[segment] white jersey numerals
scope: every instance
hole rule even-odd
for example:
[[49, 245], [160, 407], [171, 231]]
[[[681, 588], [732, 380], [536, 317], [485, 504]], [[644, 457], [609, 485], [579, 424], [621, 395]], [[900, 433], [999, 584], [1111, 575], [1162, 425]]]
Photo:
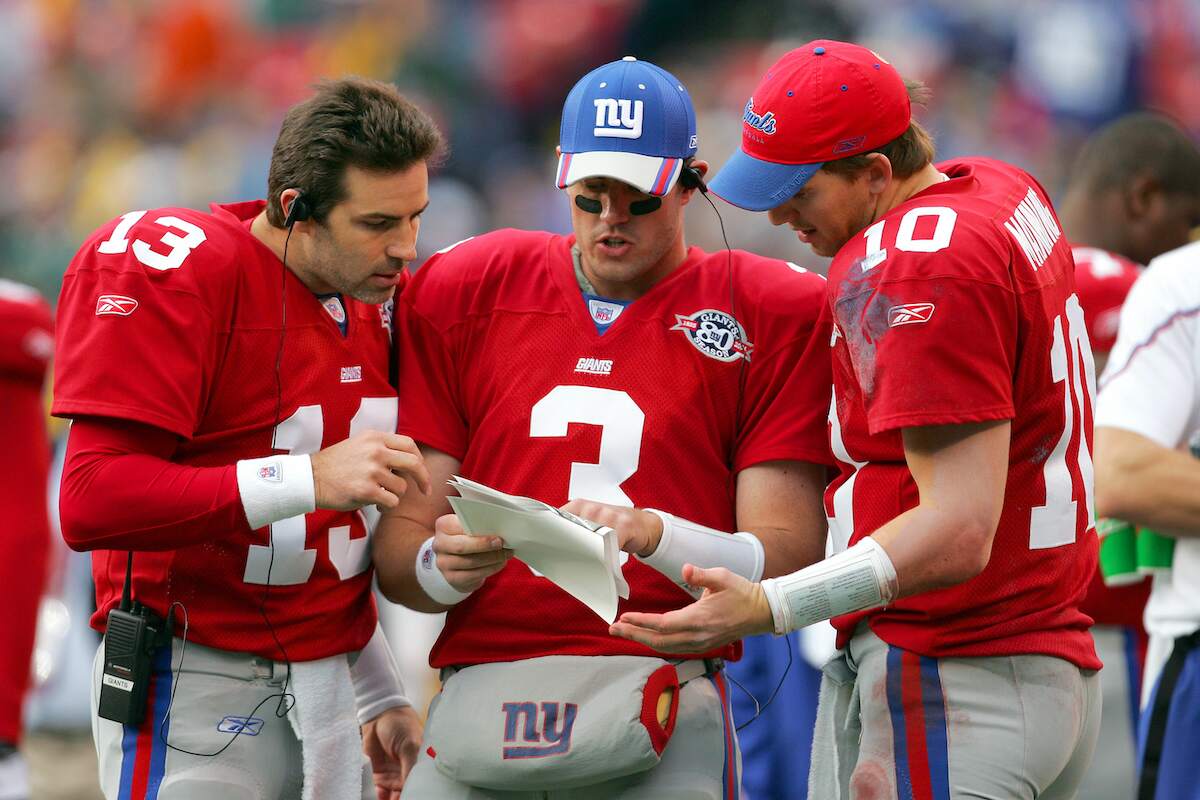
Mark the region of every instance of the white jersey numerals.
[[[947, 207], [929, 206], [914, 208], [905, 213], [900, 220], [894, 244], [897, 250], [909, 252], [933, 253], [949, 247], [957, 218], [957, 211]], [[885, 226], [889, 220], [885, 219], [871, 225], [864, 233], [866, 253], [863, 264], [873, 266], [886, 258], [886, 252], [882, 246]], [[924, 217], [935, 217], [936, 221], [932, 234], [928, 239], [915, 239], [916, 225]], [[863, 270], [871, 268], [865, 265]]]
[[849, 454], [842, 437], [840, 420], [837, 413], [836, 388], [832, 394], [828, 418], [832, 453], [838, 461], [851, 466], [853, 472], [835, 491], [832, 499], [833, 513], [828, 519], [829, 529], [826, 551], [827, 556], [841, 552], [848, 548], [854, 528], [853, 499], [856, 480], [862, 467], [866, 466], [866, 462], [856, 460]]
[[[1030, 550], [1047, 549], [1075, 542], [1078, 501], [1083, 499], [1089, 519], [1094, 519], [1093, 463], [1085, 431], [1080, 429], [1078, 438], [1073, 442], [1077, 417], [1080, 426], [1084, 425], [1085, 408], [1094, 408], [1095, 373], [1082, 310], [1076, 295], [1071, 295], [1066, 302], [1065, 313], [1055, 318], [1050, 358], [1052, 378], [1056, 386], [1061, 384], [1064, 423], [1054, 448], [1042, 466], [1047, 498], [1044, 504], [1032, 508], [1029, 536]], [[835, 491], [832, 499], [833, 513], [829, 520], [830, 532], [828, 551], [833, 554], [845, 549], [854, 530], [853, 500], [855, 480], [867, 462], [855, 460], [844, 443], [837, 411], [836, 389], [829, 413], [831, 448], [834, 456], [852, 469], [850, 476]], [[1082, 487], [1078, 486], [1072, 475], [1072, 465], [1076, 465]]]
[[[270, 545], [250, 545], [244, 575], [246, 583], [280, 585], [295, 585], [307, 582], [315, 565], [317, 549], [306, 548], [307, 515], [299, 515], [270, 524]], [[372, 506], [368, 511], [356, 510], [368, 535], [354, 540], [350, 536], [351, 525], [340, 526], [328, 529], [328, 555], [342, 581], [366, 571], [370, 561], [369, 540], [379, 513]], [[309, 455], [320, 450], [324, 432], [323, 412], [319, 405], [300, 406], [291, 416], [276, 425], [272, 447], [296, 455]], [[362, 398], [359, 408], [350, 422], [348, 436], [367, 430], [392, 431], [396, 429], [398, 405], [395, 397]]]
[[[1062, 400], [1064, 415], [1064, 427], [1053, 450], [1044, 463], [1043, 472], [1046, 490], [1046, 503], [1031, 510], [1030, 549], [1046, 549], [1075, 542], [1078, 500], [1070, 466], [1076, 464], [1082, 480], [1088, 520], [1094, 519], [1093, 463], [1083, 427], [1085, 408], [1094, 407], [1095, 385], [1094, 365], [1082, 310], [1076, 295], [1072, 294], [1067, 300], [1065, 314], [1055, 317], [1050, 357], [1052, 378], [1056, 385], [1062, 384]], [[1072, 447], [1077, 415], [1081, 426], [1077, 440]]]
[[596, 463], [572, 462], [568, 494], [569, 499], [584, 498], [620, 506], [634, 506], [633, 502], [621, 488], [621, 484], [636, 472], [639, 465], [645, 414], [626, 392], [587, 386], [564, 385], [556, 387], [534, 405], [531, 414], [530, 435], [534, 437], [565, 437], [570, 423], [594, 424], [601, 427], [599, 457]]
[[[206, 235], [202, 229], [193, 223], [175, 216], [168, 215], [155, 218], [154, 223], [176, 230], [167, 230], [157, 242], [170, 248], [166, 254], [154, 250], [150, 244], [140, 239], [133, 239], [133, 252], [139, 263], [156, 270], [165, 271], [179, 268], [194, 249], [206, 240]], [[128, 250], [130, 243], [128, 236], [131, 228], [147, 214], [146, 210], [125, 213], [109, 238], [98, 245], [98, 252], [106, 254], [121, 254]]]

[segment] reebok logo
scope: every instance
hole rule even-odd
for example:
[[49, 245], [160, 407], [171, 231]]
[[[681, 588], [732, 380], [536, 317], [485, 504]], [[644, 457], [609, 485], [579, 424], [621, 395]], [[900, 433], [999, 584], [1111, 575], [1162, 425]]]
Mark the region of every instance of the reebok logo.
[[255, 717], [226, 716], [218, 723], [217, 730], [223, 733], [229, 733], [252, 736], [257, 736], [261, 731], [265, 720]]
[[345, 383], [362, 382], [362, 367], [360, 366], [340, 367], [340, 382]]
[[137, 300], [128, 296], [112, 294], [103, 294], [98, 297], [95, 314], [98, 316], [109, 315], [129, 316], [139, 305]]
[[642, 131], [644, 104], [642, 100], [636, 100], [609, 98], [596, 98], [594, 102], [596, 113], [594, 136], [636, 139], [641, 137]]
[[832, 153], [836, 155], [853, 150], [862, 146], [866, 139], [865, 135], [855, 137], [839, 141], [835, 146]]
[[575, 370], [576, 373], [581, 373], [601, 375], [611, 375], [613, 366], [613, 360], [609, 359], [600, 359], [587, 357], [583, 357], [578, 360]]
[[924, 323], [929, 321], [935, 309], [935, 305], [931, 303], [912, 303], [894, 306], [889, 309], [888, 318], [888, 327], [896, 327], [904, 325]]

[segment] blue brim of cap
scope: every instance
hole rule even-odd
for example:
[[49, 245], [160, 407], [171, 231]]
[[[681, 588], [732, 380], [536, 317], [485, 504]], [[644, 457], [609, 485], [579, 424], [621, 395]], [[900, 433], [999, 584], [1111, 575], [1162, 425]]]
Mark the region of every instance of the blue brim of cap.
[[715, 194], [730, 204], [752, 211], [767, 211], [789, 201], [824, 163], [804, 164], [784, 164], [760, 160], [749, 155], [739, 148], [717, 174], [708, 184], [708, 188]]

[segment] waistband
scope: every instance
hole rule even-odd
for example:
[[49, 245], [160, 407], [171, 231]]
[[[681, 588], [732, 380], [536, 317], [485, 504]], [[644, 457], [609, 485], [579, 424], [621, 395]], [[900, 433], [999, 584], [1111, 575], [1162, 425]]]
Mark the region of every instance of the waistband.
[[[705, 659], [686, 659], [668, 662], [675, 665], [680, 686], [690, 681], [702, 677], [715, 674], [725, 668], [725, 661], [720, 658], [709, 658]], [[439, 678], [443, 683], [450, 677], [459, 671], [473, 665], [454, 665], [441, 668]], [[598, 659], [602, 659], [606, 656], [592, 656]]]

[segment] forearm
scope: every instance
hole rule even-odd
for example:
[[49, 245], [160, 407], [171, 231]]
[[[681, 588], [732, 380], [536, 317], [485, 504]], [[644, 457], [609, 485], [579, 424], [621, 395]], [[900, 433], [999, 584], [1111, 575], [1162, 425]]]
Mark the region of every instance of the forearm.
[[[682, 581], [681, 569], [686, 562], [703, 568], [721, 566], [753, 581], [786, 574], [820, 561], [824, 556], [827, 526], [822, 501], [826, 470], [823, 465], [797, 461], [771, 461], [749, 467], [738, 473], [736, 501], [737, 534], [731, 539], [727, 532], [710, 531], [715, 536], [695, 535], [700, 531], [711, 530], [689, 521], [676, 525], [666, 548], [675, 552], [666, 555], [658, 528], [648, 531], [648, 551], [652, 555], [644, 560], [677, 582]], [[680, 515], [668, 515], [678, 521], [686, 519]], [[745, 546], [753, 541], [753, 549]]]
[[351, 665], [351, 673], [359, 724], [363, 726], [390, 708], [413, 705], [407, 696], [396, 664], [381, 626], [377, 623], [373, 636]]
[[433, 530], [409, 518], [393, 514], [384, 514], [379, 522], [372, 540], [372, 555], [380, 591], [390, 601], [418, 611], [433, 613], [445, 612], [451, 605], [439, 603], [431, 598], [417, 581], [416, 568], [417, 555], [423, 543], [433, 535]]
[[750, 467], [738, 474], [737, 511], [738, 529], [752, 533], [762, 542], [765, 556], [763, 578], [787, 574], [818, 562], [825, 557], [827, 525], [822, 499], [826, 480], [825, 465], [803, 462], [776, 461]]
[[157, 456], [145, 454], [113, 454], [92, 450], [72, 431], [60, 492], [60, 518], [64, 538], [73, 549], [168, 550], [206, 542], [217, 536], [250, 531], [242, 506], [234, 465], [206, 468], [178, 465]]
[[979, 574], [987, 564], [992, 533], [974, 525], [966, 515], [949, 513], [941, 509], [920, 504], [886, 523], [871, 535], [884, 548], [896, 571], [900, 598], [955, 586]]
[[826, 521], [822, 514], [819, 519], [806, 520], [795, 528], [785, 528], [758, 526], [749, 529], [762, 543], [765, 556], [763, 578], [780, 576], [803, 568], [820, 561], [825, 557]]
[[1200, 461], [1186, 453], [1161, 447], [1147, 439], [1131, 432], [1102, 428], [1097, 431], [1096, 488], [1097, 512], [1099, 516], [1119, 519], [1175, 537], [1200, 537]]
[[887, 605], [903, 597], [954, 586], [977, 575], [987, 563], [990, 538], [979, 531], [968, 530], [962, 514], [919, 505], [893, 519], [845, 551], [796, 572], [763, 581], [762, 588], [770, 609], [775, 632], [781, 634], [839, 615]]

